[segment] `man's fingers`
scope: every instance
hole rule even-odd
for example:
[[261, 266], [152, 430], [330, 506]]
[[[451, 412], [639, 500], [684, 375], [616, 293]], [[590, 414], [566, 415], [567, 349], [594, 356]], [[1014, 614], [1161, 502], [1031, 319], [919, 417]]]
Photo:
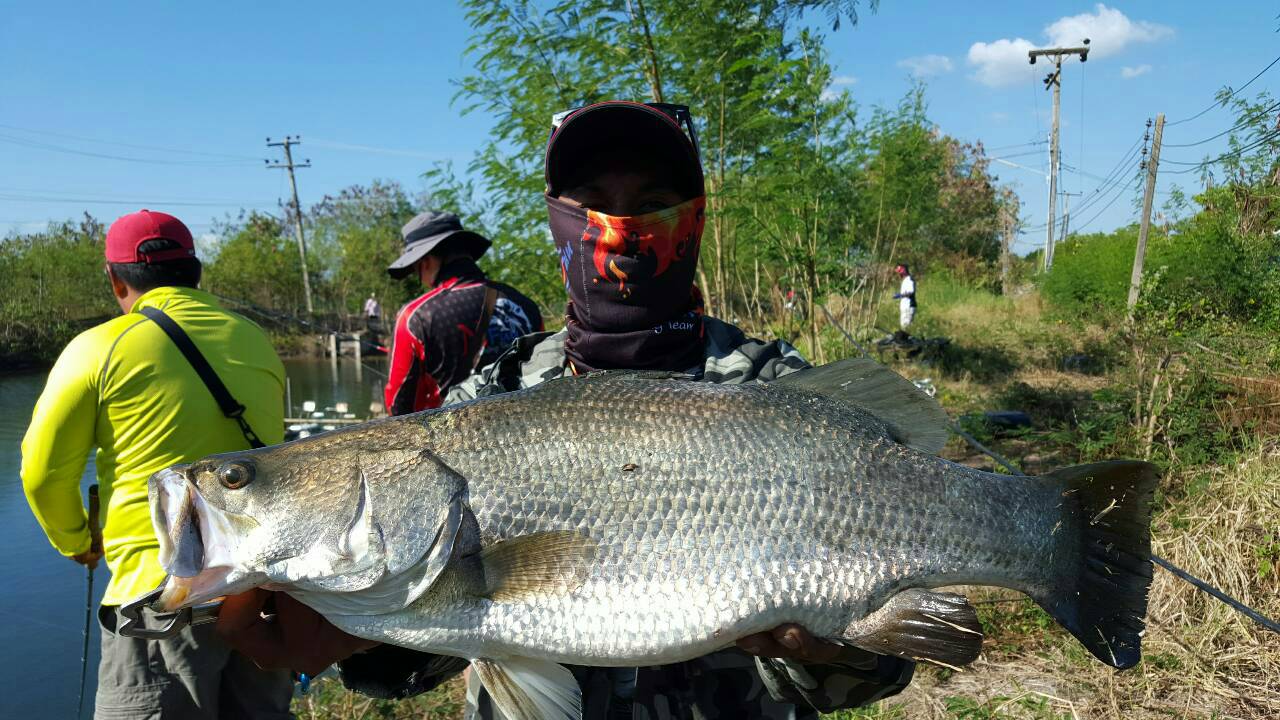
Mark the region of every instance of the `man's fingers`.
[[738, 647], [750, 654], [765, 657], [783, 657], [789, 655], [789, 651], [777, 641], [771, 633], [763, 632], [743, 637], [737, 641]]
[[271, 596], [270, 592], [256, 588], [243, 593], [225, 597], [220, 606], [216, 627], [217, 633], [227, 639], [229, 635], [261, 622], [261, 611]]

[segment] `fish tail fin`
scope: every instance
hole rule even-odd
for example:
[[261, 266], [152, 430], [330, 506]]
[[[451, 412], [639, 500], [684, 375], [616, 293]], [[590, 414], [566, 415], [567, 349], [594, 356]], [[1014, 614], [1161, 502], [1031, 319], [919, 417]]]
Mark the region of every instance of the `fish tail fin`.
[[1046, 589], [1031, 593], [1034, 600], [1070, 632], [1098, 659], [1116, 668], [1130, 668], [1139, 661], [1152, 568], [1150, 557], [1150, 506], [1158, 478], [1155, 467], [1147, 462], [1122, 460], [1062, 468], [1042, 478], [1062, 485], [1062, 521], [1053, 531], [1062, 536], [1054, 551], [1061, 559], [1053, 565], [1060, 570]]

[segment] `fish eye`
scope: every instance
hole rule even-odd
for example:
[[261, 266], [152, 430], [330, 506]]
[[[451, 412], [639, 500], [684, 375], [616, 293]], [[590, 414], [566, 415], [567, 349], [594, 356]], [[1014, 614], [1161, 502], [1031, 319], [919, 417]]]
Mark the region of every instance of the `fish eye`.
[[219, 482], [227, 489], [239, 489], [249, 484], [254, 478], [254, 468], [252, 464], [244, 462], [234, 461], [226, 463], [219, 468], [216, 473]]

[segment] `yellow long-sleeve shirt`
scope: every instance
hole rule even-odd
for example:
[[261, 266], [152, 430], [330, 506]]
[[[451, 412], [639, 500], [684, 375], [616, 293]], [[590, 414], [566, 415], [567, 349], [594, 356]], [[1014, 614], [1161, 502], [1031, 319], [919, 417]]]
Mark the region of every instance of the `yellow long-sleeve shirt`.
[[151, 290], [138, 299], [131, 312], [85, 331], [68, 344], [50, 373], [22, 445], [22, 479], [28, 502], [55, 549], [67, 557], [86, 551], [91, 543], [79, 485], [89, 453], [97, 448], [96, 469], [104, 511], [103, 528], [105, 558], [113, 576], [102, 601], [106, 605], [119, 605], [155, 588], [166, 576], [158, 562], [158, 547], [150, 517], [147, 498], [147, 480], [155, 472], [175, 464], [192, 462], [210, 454], [246, 449], [248, 444], [234, 421], [223, 416], [212, 395], [186, 359], [158, 325], [137, 312], [145, 305], [163, 309], [184, 329], [235, 398], [246, 407], [245, 418], [265, 444], [282, 442], [284, 368], [264, 332], [256, 324], [219, 306], [208, 293], [189, 288], [165, 287]]

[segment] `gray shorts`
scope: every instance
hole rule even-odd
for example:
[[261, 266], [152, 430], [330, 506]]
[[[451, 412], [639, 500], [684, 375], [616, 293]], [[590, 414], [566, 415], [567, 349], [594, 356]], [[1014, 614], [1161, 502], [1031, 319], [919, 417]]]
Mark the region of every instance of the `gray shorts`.
[[95, 710], [95, 720], [157, 720], [173, 718], [184, 720], [250, 719], [257, 720], [291, 720], [292, 676], [288, 671], [264, 671], [216, 637], [213, 624], [184, 628], [172, 638], [151, 641], [117, 635], [114, 629], [122, 623], [117, 606], [102, 606], [99, 610], [102, 650]]

